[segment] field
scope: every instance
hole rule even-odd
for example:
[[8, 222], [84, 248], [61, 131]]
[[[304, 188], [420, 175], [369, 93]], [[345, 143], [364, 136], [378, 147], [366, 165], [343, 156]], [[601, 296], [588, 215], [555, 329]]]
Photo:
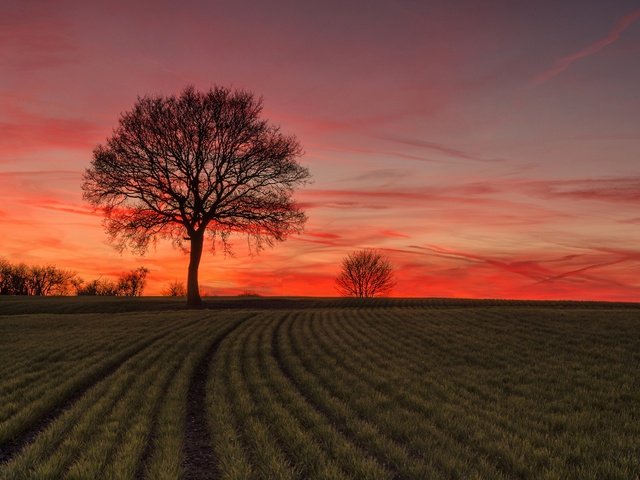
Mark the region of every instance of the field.
[[435, 300], [386, 300], [366, 302], [312, 299], [213, 299], [205, 310], [185, 310], [171, 299], [7, 299], [0, 299], [0, 479], [459, 479], [638, 479], [640, 474], [640, 308], [636, 305]]

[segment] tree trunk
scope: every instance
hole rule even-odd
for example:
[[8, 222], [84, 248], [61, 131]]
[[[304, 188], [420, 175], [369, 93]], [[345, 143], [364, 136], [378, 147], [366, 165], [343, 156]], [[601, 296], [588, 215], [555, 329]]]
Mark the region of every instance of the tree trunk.
[[202, 302], [199, 291], [198, 276], [198, 270], [202, 254], [203, 246], [203, 232], [197, 232], [191, 235], [191, 241], [190, 258], [188, 270], [187, 291], [187, 305], [193, 307], [201, 306]]

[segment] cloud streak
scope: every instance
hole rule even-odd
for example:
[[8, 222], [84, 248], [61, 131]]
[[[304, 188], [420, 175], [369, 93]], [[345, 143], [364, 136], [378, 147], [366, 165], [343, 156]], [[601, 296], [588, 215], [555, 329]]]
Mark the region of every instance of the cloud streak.
[[625, 177], [589, 179], [555, 180], [522, 182], [521, 185], [530, 191], [532, 195], [536, 195], [548, 198], [566, 198], [570, 199], [633, 204], [638, 204], [640, 200], [640, 177]]
[[[635, 301], [640, 293], [640, 287], [629, 282], [640, 269], [640, 256], [635, 252], [597, 248], [587, 249], [586, 253], [554, 256], [546, 252], [521, 252], [515, 255], [489, 255], [431, 245], [413, 245], [405, 250], [395, 250], [398, 260], [404, 255], [419, 255], [429, 259], [420, 272], [420, 263], [402, 261], [401, 272], [410, 264], [414, 283], [416, 277], [430, 275], [434, 282], [422, 295], [433, 295], [446, 294], [460, 288], [460, 280], [464, 279], [466, 295], [475, 297], [518, 298], [537, 298], [612, 299], [624, 301]], [[588, 275], [598, 269], [598, 275]]]
[[102, 130], [94, 121], [80, 118], [68, 118], [54, 117], [41, 114], [30, 113], [19, 107], [5, 108], [0, 111], [0, 163], [12, 160], [14, 156], [28, 152], [34, 152], [48, 151], [52, 149], [67, 149], [89, 151], [100, 140]]
[[[493, 158], [486, 158], [473, 154], [435, 142], [425, 140], [410, 138], [394, 135], [386, 135], [377, 135], [378, 138], [407, 146], [425, 149], [437, 152], [445, 155], [451, 158], [476, 162], [486, 162], [488, 163], [503, 162], [503, 159]], [[417, 159], [422, 159], [418, 157]]]
[[617, 22], [607, 36], [599, 40], [576, 52], [557, 59], [552, 67], [537, 75], [532, 81], [532, 86], [538, 86], [549, 81], [564, 71], [577, 61], [600, 52], [601, 50], [617, 41], [624, 31], [640, 19], [640, 8], [630, 12], [621, 18]]

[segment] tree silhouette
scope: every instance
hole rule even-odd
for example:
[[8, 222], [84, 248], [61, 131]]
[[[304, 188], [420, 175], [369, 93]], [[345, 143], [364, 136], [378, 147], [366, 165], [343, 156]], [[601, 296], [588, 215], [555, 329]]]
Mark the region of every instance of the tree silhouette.
[[383, 296], [389, 294], [395, 283], [393, 279], [393, 272], [389, 260], [376, 250], [364, 249], [352, 253], [343, 259], [340, 273], [336, 280], [336, 288], [343, 296], [347, 296], [365, 298], [379, 296]]
[[76, 273], [69, 271], [60, 269], [52, 265], [40, 266], [29, 266], [23, 263], [15, 265], [0, 257], [0, 295], [31, 295], [36, 296], [63, 295], [67, 294], [76, 278]]
[[198, 272], [206, 232], [215, 244], [219, 239], [226, 250], [229, 234], [246, 233], [257, 248], [283, 240], [291, 233], [300, 231], [307, 217], [291, 198], [295, 188], [308, 180], [309, 172], [297, 162], [303, 151], [295, 136], [285, 135], [261, 117], [262, 101], [248, 92], [217, 87], [202, 93], [189, 86], [178, 96], [147, 96], [139, 98], [131, 110], [121, 115], [118, 126], [104, 144], [95, 148], [91, 165], [85, 172], [83, 186], [84, 198], [104, 211], [106, 231], [120, 250], [128, 247], [142, 254], [158, 238], [170, 239], [181, 248], [186, 240], [191, 244], [187, 283], [187, 303], [193, 306], [201, 304], [198, 281]]
[[74, 272], [63, 270], [51, 265], [45, 266], [32, 266], [29, 270], [29, 280], [31, 295], [44, 295], [46, 296], [54, 294], [60, 295], [67, 294], [72, 280], [76, 275]]
[[176, 280], [169, 283], [167, 287], [162, 293], [162, 295], [167, 296], [178, 297], [182, 297], [186, 296], [186, 288], [184, 285], [184, 283]]
[[146, 284], [146, 278], [149, 273], [148, 269], [144, 267], [140, 267], [127, 273], [122, 274], [118, 280], [117, 287], [117, 295], [124, 296], [141, 296]]

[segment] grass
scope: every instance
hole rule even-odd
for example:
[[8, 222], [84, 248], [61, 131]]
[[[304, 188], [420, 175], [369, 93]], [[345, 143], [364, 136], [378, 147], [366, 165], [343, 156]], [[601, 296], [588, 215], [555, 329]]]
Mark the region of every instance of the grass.
[[0, 299], [0, 394], [0, 479], [169, 479], [188, 478], [245, 479], [514, 479], [636, 479], [640, 473], [640, 309], [637, 305], [564, 302], [513, 302], [431, 299], [382, 300], [370, 302], [337, 299], [267, 298], [208, 298], [206, 310], [186, 311], [173, 299], [37, 299]]

